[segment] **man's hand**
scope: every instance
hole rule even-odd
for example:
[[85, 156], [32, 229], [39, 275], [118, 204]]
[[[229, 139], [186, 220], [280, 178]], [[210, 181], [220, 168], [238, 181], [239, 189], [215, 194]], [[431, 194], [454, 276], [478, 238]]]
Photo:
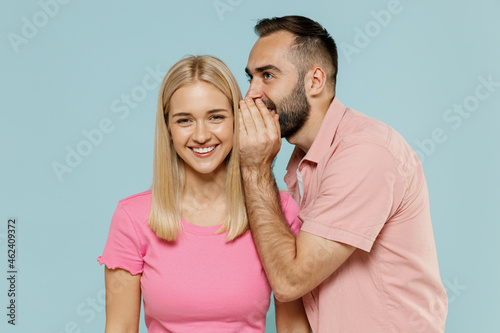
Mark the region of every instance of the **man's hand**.
[[270, 169], [273, 161], [280, 149], [281, 145], [281, 137], [278, 116], [274, 111], [270, 112], [260, 98], [254, 102], [252, 99], [247, 99], [240, 101], [240, 155], [242, 171], [251, 169], [254, 170]]
[[276, 298], [281, 302], [289, 302], [298, 299], [313, 289], [332, 274], [351, 254], [355, 249], [354, 247], [323, 238], [303, 231], [295, 238], [285, 220], [279, 200], [279, 193], [271, 171], [272, 163], [281, 146], [281, 139], [280, 128], [277, 115], [269, 111], [261, 100], [257, 99], [255, 103], [251, 100], [240, 101], [241, 114], [240, 119], [240, 137], [241, 167], [244, 185], [246, 207], [252, 236], [268, 279]]

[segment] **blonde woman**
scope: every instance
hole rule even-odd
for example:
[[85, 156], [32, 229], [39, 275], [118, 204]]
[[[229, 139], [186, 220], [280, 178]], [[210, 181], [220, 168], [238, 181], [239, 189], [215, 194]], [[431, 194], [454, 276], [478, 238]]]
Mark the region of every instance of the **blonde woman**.
[[[98, 258], [100, 264], [105, 264], [106, 304], [106, 333], [138, 332], [142, 295], [145, 321], [149, 332], [264, 332], [271, 290], [258, 257], [248, 226], [239, 165], [238, 132], [238, 103], [241, 99], [241, 93], [233, 76], [223, 62], [211, 56], [187, 57], [174, 65], [166, 75], [161, 86], [156, 121], [152, 190], [137, 194], [120, 201], [113, 217], [103, 255]], [[310, 332], [301, 299], [288, 303], [275, 302], [277, 332]], [[286, 194], [280, 194], [282, 209], [293, 232], [299, 234], [298, 205]]]

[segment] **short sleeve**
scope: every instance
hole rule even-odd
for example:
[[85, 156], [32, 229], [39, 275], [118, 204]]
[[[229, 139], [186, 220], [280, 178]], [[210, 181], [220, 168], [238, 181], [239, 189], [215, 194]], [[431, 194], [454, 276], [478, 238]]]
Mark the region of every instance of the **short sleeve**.
[[400, 195], [404, 190], [404, 184], [394, 157], [385, 147], [376, 144], [361, 142], [342, 147], [330, 158], [321, 178], [317, 197], [301, 211], [300, 217], [303, 222], [302, 230], [334, 241], [345, 243], [369, 252], [376, 238], [400, 199]]
[[141, 248], [138, 235], [131, 219], [121, 204], [119, 204], [112, 218], [108, 236], [102, 256], [98, 257], [98, 261], [101, 265], [105, 265], [111, 269], [119, 268], [127, 270], [133, 275], [142, 273], [143, 269], [143, 257], [141, 253]]
[[282, 209], [284, 216], [291, 230], [295, 237], [297, 237], [299, 233], [301, 226], [301, 222], [298, 216], [299, 212], [299, 208], [297, 204], [291, 196], [291, 195], [286, 193], [280, 192], [280, 196]]

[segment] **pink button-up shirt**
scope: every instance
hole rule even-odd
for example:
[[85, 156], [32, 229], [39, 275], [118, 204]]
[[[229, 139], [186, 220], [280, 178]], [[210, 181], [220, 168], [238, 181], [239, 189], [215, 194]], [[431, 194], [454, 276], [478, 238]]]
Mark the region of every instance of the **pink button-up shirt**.
[[[287, 168], [285, 181], [300, 206], [299, 218], [303, 221], [302, 231], [335, 241], [351, 245], [357, 248], [341, 267], [311, 292], [303, 297], [305, 308], [312, 328], [315, 333], [437, 332], [443, 332], [447, 313], [447, 296], [440, 277], [430, 214], [428, 192], [421, 164], [414, 152], [399, 134], [387, 125], [348, 108], [335, 98], [330, 106], [312, 146], [306, 154], [296, 147]], [[296, 178], [302, 178], [302, 185]]]

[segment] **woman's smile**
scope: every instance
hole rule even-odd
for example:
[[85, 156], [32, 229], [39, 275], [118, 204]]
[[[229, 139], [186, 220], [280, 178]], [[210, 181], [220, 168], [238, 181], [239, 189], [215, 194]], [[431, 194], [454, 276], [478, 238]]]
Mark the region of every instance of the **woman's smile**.
[[214, 146], [206, 147], [199, 147], [201, 148], [191, 147], [191, 148], [196, 154], [201, 155], [203, 155], [200, 157], [204, 157], [209, 156], [208, 152], [209, 153], [215, 150], [216, 146], [215, 144]]
[[226, 159], [233, 147], [234, 125], [234, 118], [231, 104], [225, 95], [211, 84], [206, 82], [199, 82], [187, 85], [180, 88], [172, 95], [168, 123], [174, 148], [178, 155], [184, 162], [186, 169], [201, 174], [209, 174], [215, 172], [225, 178], [225, 167]]

